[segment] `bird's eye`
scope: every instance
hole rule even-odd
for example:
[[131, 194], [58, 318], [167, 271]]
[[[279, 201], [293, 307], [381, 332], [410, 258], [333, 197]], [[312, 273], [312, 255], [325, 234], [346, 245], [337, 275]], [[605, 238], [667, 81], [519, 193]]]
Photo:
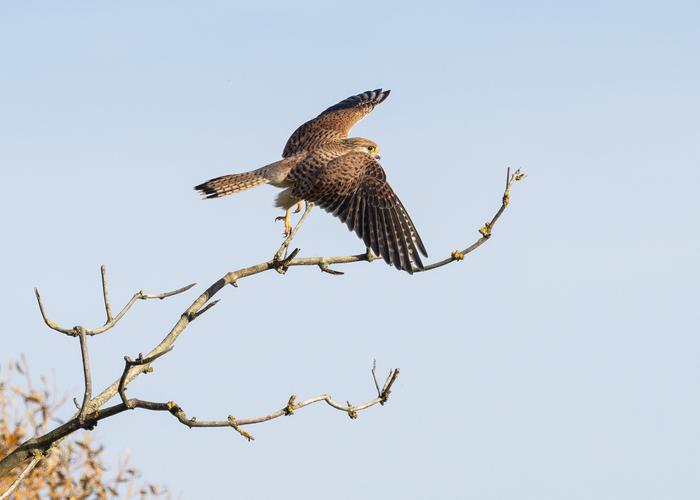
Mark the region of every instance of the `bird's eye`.
[[377, 147], [369, 145], [371, 146], [368, 146], [368, 150], [371, 152], [373, 152], [377, 149], [375, 148]]

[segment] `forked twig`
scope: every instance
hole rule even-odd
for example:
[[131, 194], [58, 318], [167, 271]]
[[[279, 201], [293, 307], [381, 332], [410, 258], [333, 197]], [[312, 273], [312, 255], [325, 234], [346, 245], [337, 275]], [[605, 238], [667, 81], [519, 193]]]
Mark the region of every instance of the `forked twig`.
[[119, 381], [118, 392], [125, 406], [130, 409], [135, 408], [126, 396], [126, 383], [129, 371], [133, 366], [146, 366], [172, 350], [175, 346], [171, 346], [157, 354], [144, 358], [141, 352], [135, 360], [133, 360], [128, 356], [124, 356], [125, 366], [121, 377]]
[[[129, 301], [116, 316], [109, 319], [104, 325], [94, 328], [85, 328], [81, 326], [76, 326], [72, 328], [68, 328], [62, 327], [55, 322], [48, 318], [41, 297], [37, 288], [35, 288], [35, 294], [39, 307], [41, 315], [46, 325], [50, 328], [66, 335], [76, 337], [80, 335], [80, 331], [84, 331], [87, 336], [97, 335], [105, 332], [114, 327], [138, 300], [162, 299], [182, 293], [194, 287], [197, 283], [193, 283], [172, 291], [155, 294], [146, 294], [141, 291], [135, 293]], [[103, 273], [103, 295], [105, 299], [105, 307], [108, 312], [108, 319], [111, 315], [111, 310], [109, 303], [108, 295], [106, 291], [105, 270]]]

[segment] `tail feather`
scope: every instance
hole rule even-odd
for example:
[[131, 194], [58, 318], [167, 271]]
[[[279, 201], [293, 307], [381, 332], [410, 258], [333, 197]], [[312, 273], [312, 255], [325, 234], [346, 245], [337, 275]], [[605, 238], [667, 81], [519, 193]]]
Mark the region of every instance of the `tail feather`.
[[259, 169], [252, 171], [243, 173], [227, 175], [211, 179], [199, 185], [195, 186], [195, 190], [200, 191], [204, 198], [217, 198], [240, 192], [262, 184], [270, 182]]

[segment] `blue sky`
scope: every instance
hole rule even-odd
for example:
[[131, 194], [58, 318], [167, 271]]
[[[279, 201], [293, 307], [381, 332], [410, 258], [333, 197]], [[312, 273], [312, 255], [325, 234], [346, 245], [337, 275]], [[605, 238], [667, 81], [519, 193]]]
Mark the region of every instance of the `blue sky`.
[[[403, 370], [389, 405], [364, 412], [356, 422], [321, 405], [252, 429], [254, 444], [222, 429], [188, 430], [166, 415], [134, 412], [101, 423], [95, 432], [115, 459], [127, 449], [147, 478], [186, 498], [328, 498], [417, 498], [539, 499], [697, 498], [700, 492], [698, 288], [700, 239], [697, 229], [700, 146], [699, 8], [695, 2], [448, 2], [388, 4], [361, 2], [260, 2], [243, 6], [233, 2], [5, 3], [0, 7], [0, 138], [3, 304], [2, 362], [26, 353], [36, 373], [51, 374], [71, 397], [82, 394], [78, 343], [46, 330], [36, 310], [32, 288], [38, 285], [53, 319], [67, 325], [100, 323], [99, 264], [108, 265], [115, 308], [137, 290], [157, 292], [197, 281], [200, 290], [230, 270], [267, 259], [281, 242], [273, 188], [265, 187], [227, 199], [202, 202], [191, 188], [202, 180], [276, 161], [292, 129], [342, 98], [377, 86], [392, 89], [392, 96], [352, 131], [379, 143], [388, 178], [410, 212], [433, 260], [476, 239], [478, 227], [498, 208], [506, 167], [523, 167], [530, 176], [514, 188], [511, 205], [488, 244], [457, 265], [412, 277], [379, 263], [347, 265], [341, 278], [307, 269], [257, 276], [221, 293], [222, 302], [189, 328], [172, 352], [129, 388], [132, 397], [176, 401], [199, 419], [257, 415], [279, 407], [293, 393], [306, 397], [326, 392], [353, 403], [372, 398], [371, 363]], [[155, 346], [196, 294], [137, 305], [118, 329], [90, 341], [95, 384], [104, 387], [122, 372], [122, 358]], [[305, 256], [357, 253], [363, 245], [332, 217], [317, 210], [295, 241]]]

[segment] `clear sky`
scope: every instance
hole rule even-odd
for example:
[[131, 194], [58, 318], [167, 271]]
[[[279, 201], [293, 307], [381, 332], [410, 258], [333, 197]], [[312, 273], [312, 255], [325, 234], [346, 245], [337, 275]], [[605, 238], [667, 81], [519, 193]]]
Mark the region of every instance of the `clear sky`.
[[[209, 177], [254, 168], [278, 159], [288, 136], [296, 126], [348, 95], [379, 87], [391, 88], [392, 96], [352, 131], [380, 143], [387, 176], [413, 217], [433, 260], [471, 242], [499, 204], [506, 167], [523, 167], [530, 176], [514, 188], [512, 203], [490, 241], [461, 263], [413, 278], [378, 262], [347, 265], [341, 278], [309, 268], [255, 277], [221, 293], [221, 303], [192, 325], [167, 357], [129, 388], [130, 396], [176, 402], [200, 419], [254, 416], [280, 407], [293, 392], [301, 398], [328, 392], [341, 401], [361, 402], [374, 396], [369, 370], [375, 357], [381, 369], [402, 368], [390, 404], [363, 412], [355, 422], [323, 405], [253, 428], [253, 444], [227, 429], [189, 430], [167, 415], [137, 411], [100, 423], [95, 432], [114, 459], [126, 450], [148, 479], [186, 498], [332, 498], [617, 499], [700, 499], [699, 203], [695, 192], [700, 181], [700, 8], [696, 2], [248, 2], [26, 2], [0, 4], [0, 143], [2, 258], [2, 362], [26, 352], [35, 373], [53, 376], [69, 397], [82, 395], [78, 343], [44, 328], [31, 289], [39, 286], [51, 317], [65, 325], [100, 323], [99, 264], [108, 264], [115, 308], [137, 290], [159, 292], [196, 281], [200, 290], [230, 270], [270, 258], [281, 239], [273, 188], [265, 187], [223, 200], [201, 201], [191, 187]], [[122, 357], [152, 348], [196, 295], [195, 291], [168, 301], [140, 303], [115, 331], [90, 340], [95, 385], [102, 388], [122, 372]], [[355, 253], [364, 250], [360, 241], [329, 215], [317, 210], [295, 241], [305, 256]]]

